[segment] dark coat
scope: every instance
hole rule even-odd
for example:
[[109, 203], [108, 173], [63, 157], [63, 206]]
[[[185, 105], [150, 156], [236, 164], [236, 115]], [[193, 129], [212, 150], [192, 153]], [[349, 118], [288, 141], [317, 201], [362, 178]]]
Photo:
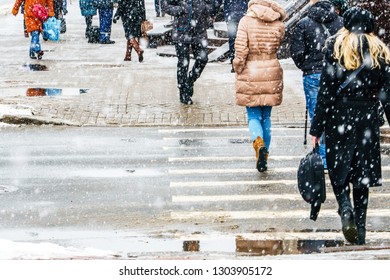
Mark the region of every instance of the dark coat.
[[238, 23], [241, 18], [246, 14], [248, 7], [248, 0], [215, 0], [214, 7], [215, 11], [216, 10], [221, 6], [223, 1], [224, 9], [224, 18], [226, 22], [233, 21]]
[[390, 67], [383, 60], [379, 61], [382, 67], [373, 69], [369, 66], [363, 69], [357, 76], [339, 95], [336, 94], [337, 90], [351, 72], [344, 69], [333, 57], [334, 38], [332, 38], [326, 50], [325, 59], [325, 65], [321, 75], [320, 88], [317, 99], [315, 113], [310, 130], [312, 136], [320, 137], [325, 130], [325, 141], [327, 149], [326, 159], [330, 178], [333, 184], [342, 186], [347, 182], [352, 182], [354, 187], [381, 186], [381, 166], [380, 143], [378, 112], [378, 95], [384, 105], [386, 115], [389, 121], [390, 119]]
[[144, 0], [118, 0], [118, 7], [114, 16], [114, 18], [121, 18], [126, 38], [130, 39], [134, 37], [139, 38], [142, 36], [141, 31], [141, 25], [142, 21], [146, 20], [145, 4]]
[[207, 29], [209, 25], [211, 15], [213, 11], [213, 0], [162, 0], [162, 9], [165, 13], [174, 17], [173, 25], [172, 38], [173, 42], [192, 43], [199, 43], [207, 39]]
[[386, 2], [385, 0], [379, 0], [375, 1], [365, 1], [356, 5], [369, 11], [374, 15], [375, 19], [375, 29], [374, 31], [379, 38], [390, 48], [390, 2]]
[[303, 75], [316, 74], [321, 73], [323, 65], [323, 52], [322, 50], [325, 44], [325, 40], [329, 37], [321, 24], [323, 23], [331, 35], [335, 34], [340, 29], [343, 27], [343, 19], [336, 13], [333, 5], [327, 1], [321, 1], [316, 3], [309, 8], [307, 16], [299, 21], [294, 30], [291, 40], [290, 52], [296, 66], [303, 71]]

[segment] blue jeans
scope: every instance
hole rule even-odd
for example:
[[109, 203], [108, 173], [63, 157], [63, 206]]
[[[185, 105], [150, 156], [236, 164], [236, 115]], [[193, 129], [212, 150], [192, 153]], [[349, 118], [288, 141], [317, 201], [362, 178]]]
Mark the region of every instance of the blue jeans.
[[251, 140], [254, 142], [259, 135], [264, 141], [267, 151], [269, 151], [270, 144], [271, 140], [271, 114], [272, 106], [259, 106], [257, 107], [246, 107], [248, 122], [249, 131], [250, 131]]
[[[312, 74], [308, 75], [303, 76], [303, 86], [305, 95], [306, 103], [310, 119], [310, 124], [312, 120], [313, 119], [316, 105], [318, 92], [320, 84], [320, 80], [321, 74]], [[324, 166], [327, 170], [326, 155], [326, 150], [324, 133], [321, 137], [319, 152], [323, 160]]]
[[30, 56], [33, 53], [37, 53], [41, 51], [40, 38], [39, 40], [40, 32], [38, 31], [34, 31], [32, 32], [31, 33], [30, 53]]

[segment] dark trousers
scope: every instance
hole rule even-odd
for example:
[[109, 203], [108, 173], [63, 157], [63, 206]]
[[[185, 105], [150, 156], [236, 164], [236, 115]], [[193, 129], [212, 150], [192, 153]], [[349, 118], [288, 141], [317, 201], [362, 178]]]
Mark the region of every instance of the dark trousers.
[[100, 42], [106, 41], [110, 40], [111, 29], [112, 25], [113, 12], [113, 8], [111, 7], [104, 7], [98, 9], [99, 13], [100, 29]]
[[[186, 44], [184, 43], [177, 43], [175, 44], [177, 59], [178, 57], [177, 70], [177, 76], [178, 88], [184, 88], [187, 82], [190, 86], [199, 78], [207, 63], [208, 59], [207, 44], [197, 43]], [[195, 62], [190, 72], [188, 72], [190, 63], [190, 51], [191, 49], [195, 59]]]
[[227, 24], [227, 29], [229, 45], [229, 56], [230, 62], [232, 62], [234, 58], [235, 52], [235, 48], [234, 46], [237, 33], [238, 25], [239, 22], [233, 21], [235, 20], [231, 20], [226, 22]]

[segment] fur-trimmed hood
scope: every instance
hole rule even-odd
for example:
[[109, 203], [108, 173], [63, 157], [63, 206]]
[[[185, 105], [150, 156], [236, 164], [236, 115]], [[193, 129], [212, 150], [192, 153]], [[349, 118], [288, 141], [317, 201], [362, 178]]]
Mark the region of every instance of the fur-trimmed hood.
[[284, 9], [284, 8], [274, 1], [270, 0], [251, 0], [248, 4], [248, 15], [253, 16], [251, 17], [256, 17], [265, 22], [272, 22], [278, 20], [283, 21], [286, 17], [286, 13]]

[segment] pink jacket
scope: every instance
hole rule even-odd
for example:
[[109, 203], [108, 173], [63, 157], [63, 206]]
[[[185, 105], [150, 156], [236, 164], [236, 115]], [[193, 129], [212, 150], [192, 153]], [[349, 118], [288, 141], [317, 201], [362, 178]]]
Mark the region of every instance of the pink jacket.
[[282, 101], [283, 81], [283, 71], [277, 58], [277, 52], [283, 40], [285, 32], [285, 27], [282, 21], [286, 18], [286, 14], [282, 6], [271, 0], [251, 0], [248, 5], [248, 10], [247, 15], [242, 18], [239, 24], [237, 35], [235, 42], [235, 57], [233, 63], [235, 71], [236, 83], [236, 105], [252, 107], [261, 106], [275, 106], [280, 105]]

